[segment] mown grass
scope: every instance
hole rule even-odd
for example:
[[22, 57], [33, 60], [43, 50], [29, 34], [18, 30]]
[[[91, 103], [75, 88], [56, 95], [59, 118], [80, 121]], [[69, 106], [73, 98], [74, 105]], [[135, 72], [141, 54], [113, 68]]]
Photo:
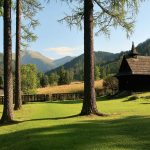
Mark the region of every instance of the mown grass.
[[[150, 100], [146, 99], [139, 99], [131, 101], [127, 101], [128, 97], [120, 99], [111, 100], [104, 97], [99, 98], [97, 103], [98, 109], [103, 112], [111, 115], [107, 117], [97, 117], [93, 116], [85, 117], [77, 117], [73, 116], [80, 112], [82, 105], [82, 101], [71, 101], [55, 102], [35, 103], [31, 103], [24, 105], [22, 110], [15, 113], [15, 120], [17, 120], [16, 124], [0, 126], [0, 150], [51, 150], [62, 150], [66, 149], [70, 150], [148, 150], [150, 147]], [[2, 111], [2, 107], [0, 104], [0, 114]]]
[[[44, 94], [59, 93], [70, 93], [83, 92], [84, 88], [84, 83], [82, 82], [74, 82], [69, 85], [64, 85], [54, 86], [50, 86], [43, 88], [39, 88], [37, 91], [38, 94]], [[95, 88], [98, 89], [102, 89], [103, 80], [98, 80], [100, 81], [95, 81]]]

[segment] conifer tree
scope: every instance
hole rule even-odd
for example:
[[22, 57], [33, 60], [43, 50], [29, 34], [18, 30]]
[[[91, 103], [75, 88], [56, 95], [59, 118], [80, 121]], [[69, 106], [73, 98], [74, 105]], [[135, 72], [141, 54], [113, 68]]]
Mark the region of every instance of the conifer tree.
[[[98, 112], [96, 104], [95, 92], [94, 85], [94, 41], [93, 30], [94, 26], [98, 28], [97, 34], [102, 33], [103, 33], [108, 36], [110, 35], [110, 30], [109, 30], [112, 26], [116, 28], [120, 25], [127, 33], [127, 37], [131, 33], [132, 33], [134, 25], [135, 17], [138, 11], [138, 4], [139, 0], [63, 0], [61, 1], [66, 1], [72, 3], [76, 6], [72, 11], [72, 12], [71, 16], [70, 14], [61, 19], [60, 22], [65, 21], [67, 22], [70, 27], [74, 25], [76, 25], [81, 28], [82, 28], [82, 21], [84, 21], [84, 95], [83, 106], [81, 111], [81, 115], [89, 115], [93, 114], [102, 116], [105, 115], [99, 112]], [[95, 4], [97, 7], [94, 12], [93, 8]]]
[[1, 123], [8, 123], [13, 121], [13, 87], [12, 70], [12, 44], [11, 27], [11, 0], [4, 0], [4, 4], [3, 8], [4, 14], [3, 16], [4, 20], [4, 105], [3, 112], [1, 120]]

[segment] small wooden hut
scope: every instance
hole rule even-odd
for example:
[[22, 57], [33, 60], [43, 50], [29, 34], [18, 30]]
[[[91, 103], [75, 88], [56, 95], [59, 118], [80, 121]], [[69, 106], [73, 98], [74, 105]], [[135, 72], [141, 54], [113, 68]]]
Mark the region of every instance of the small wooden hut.
[[134, 42], [132, 45], [132, 48], [128, 55], [124, 56], [120, 67], [119, 72], [116, 76], [118, 78], [119, 82], [119, 90], [122, 91], [126, 90], [127, 91], [132, 91], [136, 92], [145, 91], [150, 91], [150, 56], [140, 56], [138, 52], [137, 52], [135, 47], [134, 46]]

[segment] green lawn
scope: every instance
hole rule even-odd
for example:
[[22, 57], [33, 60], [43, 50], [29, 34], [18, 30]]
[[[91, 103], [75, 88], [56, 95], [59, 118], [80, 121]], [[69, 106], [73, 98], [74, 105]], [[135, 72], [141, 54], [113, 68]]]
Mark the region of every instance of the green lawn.
[[[3, 126], [0, 126], [0, 150], [57, 150], [57, 149], [61, 150], [65, 149], [72, 150], [150, 150], [150, 99], [140, 99], [132, 101], [128, 101], [127, 98], [114, 100], [108, 100], [105, 98], [99, 98], [97, 104], [99, 109], [103, 112], [111, 115], [107, 117], [96, 117], [92, 116], [88, 117], [72, 117], [80, 112], [82, 105], [81, 101], [71, 101], [57, 102], [33, 103], [27, 104], [23, 106], [23, 110], [15, 112], [15, 120], [17, 120], [16, 124]], [[0, 116], [2, 112], [2, 107], [0, 104]]]

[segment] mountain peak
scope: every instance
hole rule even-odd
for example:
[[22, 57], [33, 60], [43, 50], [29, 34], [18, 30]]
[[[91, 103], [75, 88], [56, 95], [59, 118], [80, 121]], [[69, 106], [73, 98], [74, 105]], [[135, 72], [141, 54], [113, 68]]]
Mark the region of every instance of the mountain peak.
[[27, 51], [23, 51], [22, 54], [22, 64], [35, 64], [37, 67], [39, 71], [45, 72], [56, 68], [62, 65], [63, 65], [69, 61], [73, 59], [73, 57], [67, 56], [63, 58], [55, 60], [49, 58], [40, 53], [41, 52], [30, 50], [25, 50]]

